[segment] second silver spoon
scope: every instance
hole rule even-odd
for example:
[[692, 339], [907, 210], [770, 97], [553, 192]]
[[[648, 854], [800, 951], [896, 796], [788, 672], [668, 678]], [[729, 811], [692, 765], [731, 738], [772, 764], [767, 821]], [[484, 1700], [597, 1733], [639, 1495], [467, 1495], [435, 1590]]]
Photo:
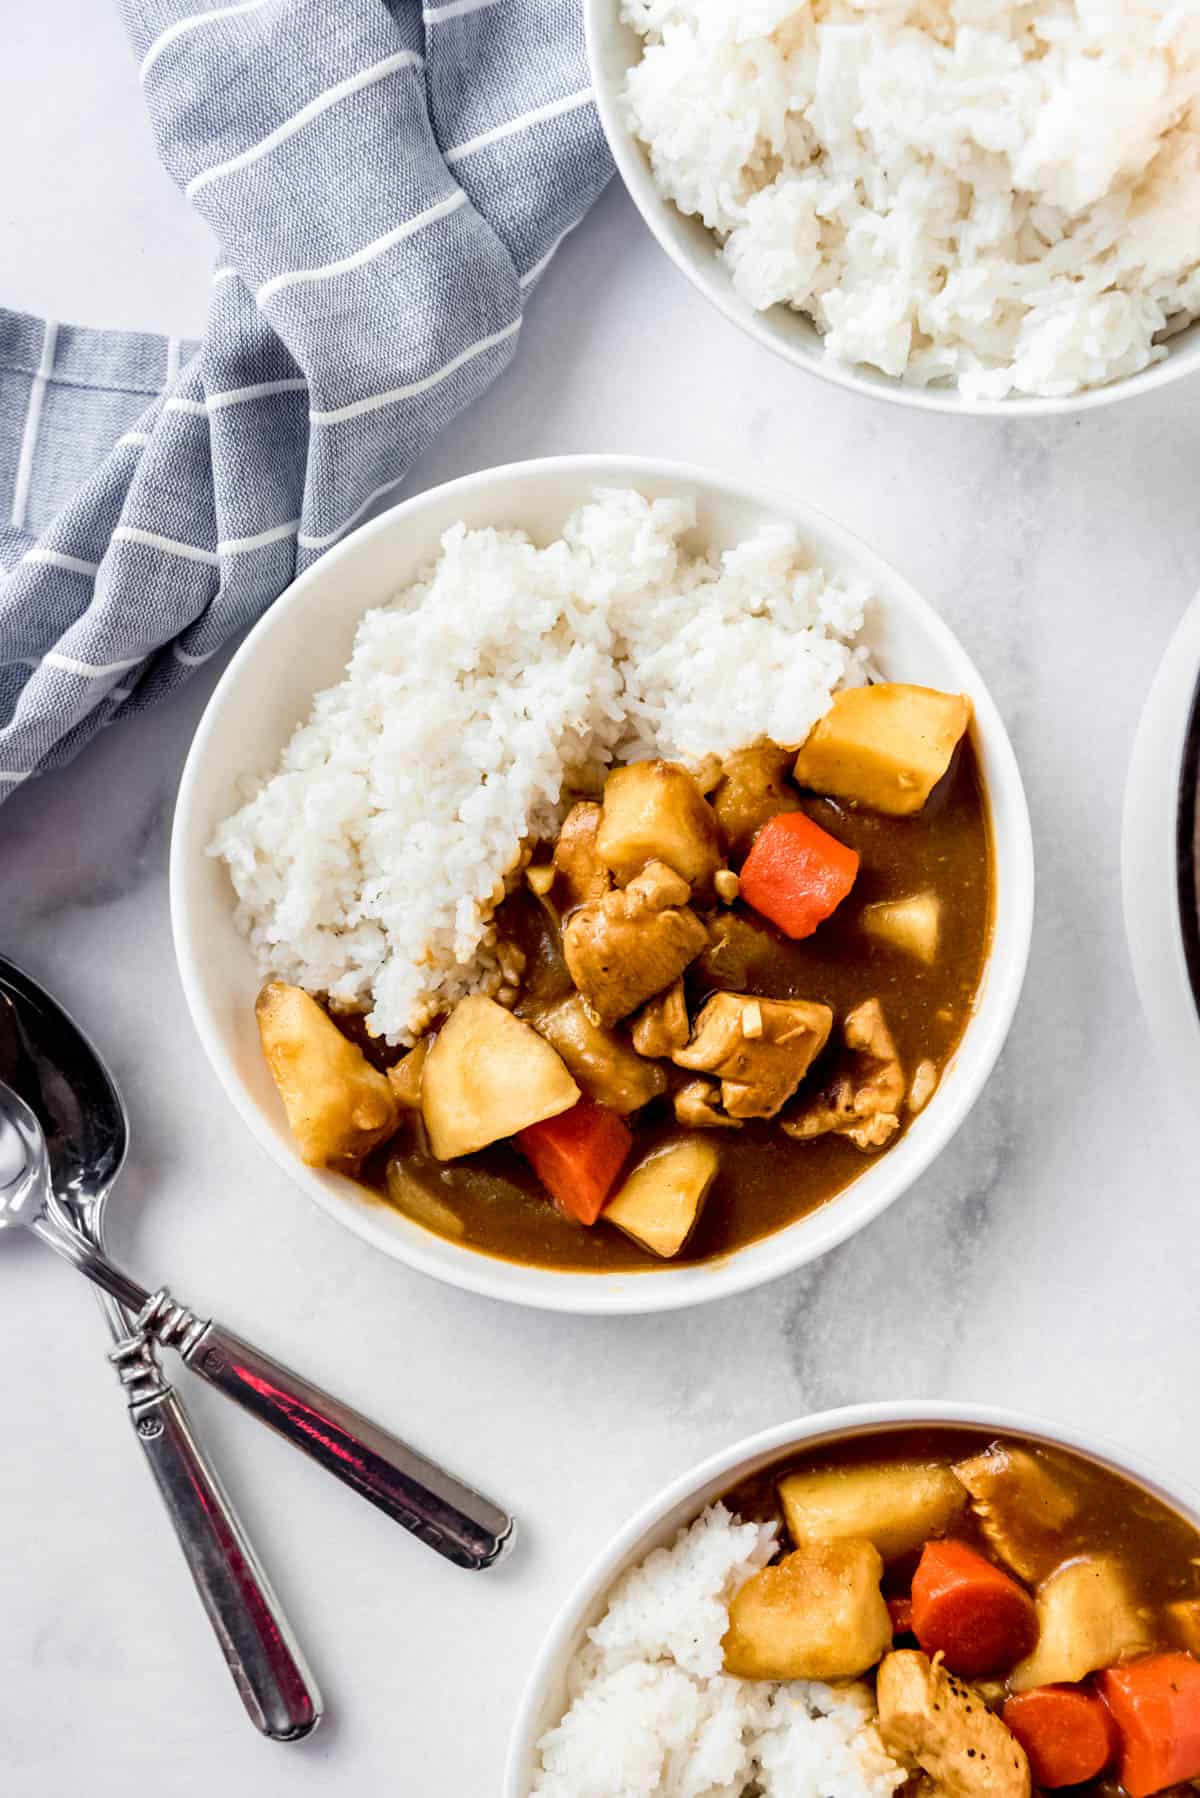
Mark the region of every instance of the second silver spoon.
[[196, 1316], [162, 1288], [153, 1294], [116, 1265], [71, 1225], [53, 1198], [44, 1136], [35, 1114], [12, 1089], [0, 1081], [0, 1227], [18, 1222], [133, 1313], [136, 1329], [175, 1351], [204, 1379], [276, 1431], [455, 1565], [477, 1571], [494, 1565], [512, 1545], [515, 1523], [502, 1509], [352, 1409], [216, 1323]]

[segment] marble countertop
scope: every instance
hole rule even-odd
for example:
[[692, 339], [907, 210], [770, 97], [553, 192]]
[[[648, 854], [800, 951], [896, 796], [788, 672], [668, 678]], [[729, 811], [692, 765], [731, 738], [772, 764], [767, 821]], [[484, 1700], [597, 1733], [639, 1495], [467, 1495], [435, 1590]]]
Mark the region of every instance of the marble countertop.
[[[309, 1744], [284, 1749], [258, 1739], [243, 1720], [124, 1420], [97, 1314], [82, 1285], [32, 1243], [5, 1241], [0, 1303], [3, 1438], [0, 1471], [0, 1781], [7, 1798], [157, 1788], [176, 1798], [298, 1798], [325, 1791], [480, 1798], [496, 1789], [511, 1715], [531, 1658], [570, 1581], [633, 1507], [691, 1462], [754, 1429], [820, 1407], [867, 1398], [974, 1397], [1092, 1426], [1200, 1485], [1196, 1408], [1197, 1120], [1156, 1064], [1132, 983], [1118, 893], [1124, 771], [1143, 696], [1171, 631], [1200, 581], [1195, 385], [1073, 420], [1002, 423], [917, 415], [852, 396], [791, 371], [733, 332], [672, 271], [615, 185], [542, 283], [513, 369], [424, 459], [409, 491], [492, 463], [573, 450], [629, 451], [679, 457], [793, 489], [861, 533], [939, 605], [992, 685], [1022, 760], [1033, 818], [1040, 890], [1030, 976], [1007, 1051], [975, 1112], [930, 1174], [882, 1220], [819, 1265], [749, 1296], [666, 1318], [575, 1321], [513, 1310], [439, 1286], [381, 1258], [310, 1205], [256, 1146], [225, 1102], [195, 1040], [174, 970], [167, 905], [166, 855], [177, 775], [219, 666], [156, 715], [114, 729], [71, 769], [24, 787], [0, 814], [0, 943], [70, 1004], [110, 1056], [131, 1104], [134, 1148], [112, 1217], [122, 1254], [472, 1476], [520, 1513], [524, 1541], [508, 1566], [482, 1579], [456, 1573], [194, 1382], [186, 1395], [271, 1570], [325, 1691], [329, 1717]], [[156, 163], [116, 13], [85, 0], [44, 0], [7, 25], [0, 67], [0, 166], [23, 170], [0, 204], [3, 302], [86, 322], [200, 331], [211, 247]]]

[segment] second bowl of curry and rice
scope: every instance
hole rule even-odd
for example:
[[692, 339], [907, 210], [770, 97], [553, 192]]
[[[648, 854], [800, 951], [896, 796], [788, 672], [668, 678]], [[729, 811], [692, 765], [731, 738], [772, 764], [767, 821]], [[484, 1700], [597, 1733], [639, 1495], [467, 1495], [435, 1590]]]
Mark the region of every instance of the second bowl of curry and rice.
[[250, 636], [212, 698], [182, 784], [172, 855], [172, 897], [180, 965], [193, 1014], [219, 1075], [258, 1136], [326, 1208], [388, 1252], [460, 1285], [527, 1303], [594, 1311], [666, 1308], [739, 1289], [809, 1260], [887, 1205], [928, 1164], [967, 1112], [1001, 1046], [1024, 975], [1032, 904], [1031, 838], [1020, 780], [999, 716], [970, 662], [927, 604], [856, 540], [811, 510], [686, 470], [601, 457], [495, 470], [416, 498], [358, 533], [304, 576]]
[[1200, 1775], [1200, 1497], [1087, 1434], [990, 1408], [924, 1403], [863, 1405], [785, 1424], [735, 1445], [673, 1483], [624, 1527], [572, 1593], [545, 1635], [513, 1731], [502, 1798], [663, 1798], [669, 1794], [756, 1798], [1023, 1798], [1067, 1788], [1079, 1798], [1142, 1798], [1187, 1790]]

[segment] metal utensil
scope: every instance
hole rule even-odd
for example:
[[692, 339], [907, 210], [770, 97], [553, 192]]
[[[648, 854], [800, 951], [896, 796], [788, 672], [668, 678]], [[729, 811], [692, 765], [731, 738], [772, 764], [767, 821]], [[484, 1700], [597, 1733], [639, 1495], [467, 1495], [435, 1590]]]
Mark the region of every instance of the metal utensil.
[[174, 1300], [165, 1286], [152, 1294], [77, 1230], [53, 1194], [45, 1140], [37, 1118], [17, 1093], [0, 1081], [0, 1227], [18, 1222], [133, 1313], [136, 1330], [173, 1349], [203, 1378], [267, 1424], [450, 1561], [468, 1570], [492, 1567], [511, 1547], [516, 1525], [506, 1512], [375, 1424], [215, 1322], [205, 1320]]
[[[249, 1716], [259, 1731], [278, 1741], [298, 1740], [310, 1734], [322, 1717], [321, 1698], [267, 1576], [214, 1469], [197, 1442], [177, 1392], [165, 1381], [153, 1346], [116, 1301], [103, 1291], [96, 1293], [115, 1345], [111, 1357], [125, 1388], [130, 1418], [156, 1481], [197, 1590]], [[126, 1154], [128, 1131], [124, 1106], [104, 1064], [72, 1019], [26, 975], [0, 956], [0, 1074], [25, 1096], [43, 1128], [53, 1193], [76, 1228], [103, 1249], [105, 1206]]]

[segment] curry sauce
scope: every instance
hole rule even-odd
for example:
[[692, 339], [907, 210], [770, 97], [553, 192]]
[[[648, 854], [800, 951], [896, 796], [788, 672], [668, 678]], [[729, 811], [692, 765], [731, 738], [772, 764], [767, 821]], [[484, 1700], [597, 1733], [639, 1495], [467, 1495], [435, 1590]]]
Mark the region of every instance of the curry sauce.
[[[879, 1000], [906, 1071], [928, 1061], [939, 1078], [970, 1020], [988, 952], [993, 897], [990, 834], [981, 769], [970, 732], [921, 811], [901, 817], [806, 794], [799, 803], [817, 824], [858, 853], [860, 865], [852, 896], [807, 939], [792, 942], [739, 900], [712, 913], [717, 943], [687, 969], [686, 989], [689, 1014], [718, 991], [821, 1002], [839, 1019], [868, 999]], [[602, 1272], [647, 1270], [661, 1264], [604, 1220], [587, 1229], [551, 1206], [530, 1164], [508, 1141], [456, 1160], [436, 1161], [415, 1139], [404, 1148], [405, 1158], [429, 1193], [445, 1201], [454, 1241], [497, 1257], [570, 1271]], [[869, 1165], [869, 1157], [842, 1134], [795, 1141], [769, 1120], [747, 1120], [740, 1128], [715, 1131], [721, 1166], [694, 1233], [674, 1260], [676, 1265], [721, 1258], [800, 1219], [837, 1196]], [[518, 889], [497, 912], [499, 934], [519, 948], [526, 964], [517, 1016], [573, 990], [554, 928], [533, 895]], [[920, 888], [934, 891], [940, 903], [940, 938], [937, 957], [928, 965], [863, 930], [863, 907], [908, 896]], [[679, 1133], [665, 1097], [641, 1110], [635, 1126], [639, 1154]], [[395, 1143], [366, 1160], [360, 1178], [387, 1202], [386, 1166]], [[837, 1063], [839, 1048], [833, 1038], [803, 1084], [816, 1089]]]

